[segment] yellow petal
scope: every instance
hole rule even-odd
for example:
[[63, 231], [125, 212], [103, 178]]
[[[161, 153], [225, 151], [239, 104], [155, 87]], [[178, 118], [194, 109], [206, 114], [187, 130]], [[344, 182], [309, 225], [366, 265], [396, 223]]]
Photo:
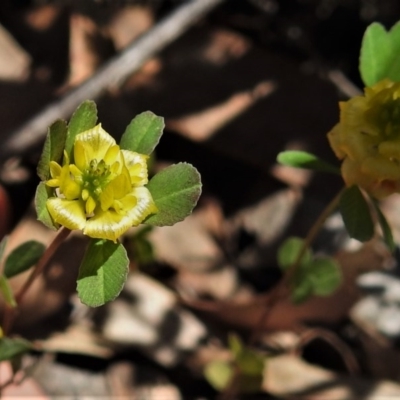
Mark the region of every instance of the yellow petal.
[[[143, 222], [144, 219], [151, 214], [157, 213], [158, 210], [148, 189], [144, 187], [139, 187], [133, 189], [131, 194], [120, 200], [124, 206], [125, 212], [127, 213], [126, 216], [130, 220], [131, 226], [136, 226]], [[136, 198], [137, 202], [134, 207], [130, 207], [131, 201], [130, 196], [134, 196]]]
[[334, 152], [336, 156], [340, 159], [344, 158], [347, 154], [342, 150], [341, 145], [341, 140], [340, 133], [341, 127], [340, 123], [337, 123], [331, 130], [328, 134], [328, 138], [330, 145]]
[[74, 150], [74, 161], [76, 165], [79, 170], [84, 171], [87, 167], [89, 164], [90, 160], [89, 156], [90, 156], [86, 150], [86, 147], [84, 143], [80, 141], [75, 141]]
[[400, 140], [392, 140], [390, 141], [385, 141], [380, 143], [379, 148], [379, 153], [384, 156], [390, 159], [391, 158], [398, 160], [400, 160]]
[[87, 222], [83, 233], [88, 236], [94, 238], [104, 239], [111, 240], [114, 242], [124, 233], [128, 230], [130, 226], [128, 221], [122, 221], [122, 216], [115, 211], [111, 209], [105, 211], [99, 210], [94, 217], [90, 218]]
[[378, 156], [374, 157], [369, 157], [363, 160], [361, 165], [362, 167], [361, 169], [364, 174], [370, 175], [373, 179], [378, 180], [396, 180], [400, 179], [400, 166], [398, 162], [392, 161], [382, 156]]
[[114, 145], [109, 148], [104, 157], [104, 161], [109, 165], [114, 164], [112, 163], [119, 162], [119, 164], [122, 160], [120, 149], [120, 148], [118, 145]]
[[72, 164], [69, 165], [69, 170], [71, 174], [75, 177], [75, 179], [83, 177], [82, 176], [82, 172], [76, 165]]
[[50, 214], [54, 221], [67, 228], [73, 230], [77, 229], [82, 230], [86, 223], [86, 219], [83, 202], [79, 200], [69, 200], [57, 198], [51, 198], [47, 200], [46, 205]]
[[86, 201], [89, 197], [89, 191], [87, 189], [83, 189], [81, 194], [82, 200]]
[[57, 162], [53, 161], [51, 161], [49, 165], [50, 169], [50, 173], [52, 178], [56, 178], [60, 176], [62, 168]]
[[[130, 227], [139, 225], [149, 215], [157, 212], [157, 209], [149, 191], [144, 186], [133, 190], [131, 194], [120, 200], [123, 206], [124, 213], [120, 214], [111, 209], [107, 211], [100, 210], [96, 212], [94, 217], [88, 219], [83, 233], [94, 238], [106, 239], [114, 241], [129, 229]], [[124, 209], [129, 205], [133, 204], [134, 202], [135, 206], [130, 208]]]
[[109, 183], [107, 187], [111, 188], [114, 194], [114, 198], [119, 199], [120, 199], [128, 194], [132, 191], [131, 183], [130, 182], [129, 175], [127, 174], [122, 174], [117, 176], [114, 180]]
[[125, 163], [130, 175], [132, 184], [136, 186], [142, 186], [148, 183], [148, 177], [147, 162], [148, 156], [144, 155], [134, 152], [126, 150], [122, 150], [123, 158], [124, 156]]
[[55, 188], [60, 186], [60, 182], [59, 179], [51, 179], [47, 181], [46, 180], [46, 185], [50, 187], [54, 187]]
[[78, 199], [81, 193], [81, 186], [75, 181], [70, 179], [67, 181], [63, 182], [62, 187], [62, 194], [64, 195], [66, 199], [71, 200]]
[[101, 208], [104, 211], [108, 210], [112, 205], [114, 200], [114, 193], [112, 188], [109, 184], [102, 192], [99, 197]]
[[[78, 149], [79, 164], [75, 157], [75, 163], [77, 164], [78, 168], [82, 170], [81, 163], [85, 162], [87, 166], [91, 160], [95, 159], [98, 161], [103, 160], [105, 156], [110, 147], [114, 146], [116, 143], [114, 139], [103, 129], [102, 130], [101, 124], [99, 124], [93, 128], [81, 133], [76, 136], [75, 143], [75, 153], [76, 151], [76, 145], [80, 143], [78, 146], [82, 145], [84, 154], [82, 158], [82, 148]], [[76, 154], [74, 153], [74, 154], [76, 158]]]
[[85, 208], [86, 212], [88, 215], [92, 214], [96, 207], [96, 201], [92, 198], [94, 197], [89, 196], [86, 202]]

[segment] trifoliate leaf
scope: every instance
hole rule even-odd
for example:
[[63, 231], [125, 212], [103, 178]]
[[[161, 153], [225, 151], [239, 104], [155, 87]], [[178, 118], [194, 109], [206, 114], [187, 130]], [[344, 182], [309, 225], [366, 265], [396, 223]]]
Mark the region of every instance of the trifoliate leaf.
[[104, 240], [92, 239], [85, 254], [80, 267], [78, 276], [77, 285], [78, 296], [83, 303], [91, 307], [97, 307], [115, 299], [121, 291], [127, 278], [129, 262], [125, 249], [122, 244]]
[[143, 223], [159, 226], [172, 225], [183, 220], [191, 213], [197, 202], [201, 193], [201, 180], [200, 175], [196, 169], [191, 165], [186, 163], [179, 163], [168, 167], [155, 175], [150, 181], [147, 186], [159, 211], [150, 217]]
[[44, 244], [36, 241], [28, 241], [23, 243], [12, 251], [8, 256], [5, 262], [4, 275], [8, 278], [15, 276], [25, 271], [37, 263], [37, 262], [43, 254], [46, 248]]
[[352, 187], [346, 188], [341, 197], [339, 207], [344, 223], [350, 237], [354, 238], [362, 242], [371, 239], [374, 233], [374, 226], [368, 205], [358, 186], [354, 185]]
[[137, 152], [141, 154], [150, 155], [158, 143], [163, 133], [164, 125], [164, 119], [149, 111], [146, 111], [136, 116], [127, 127], [121, 138], [120, 145], [121, 149]]
[[326, 172], [335, 174], [340, 175], [340, 169], [334, 166], [312, 154], [304, 151], [291, 150], [279, 153], [277, 157], [277, 161], [281, 164], [293, 167], [314, 170], [322, 172]]

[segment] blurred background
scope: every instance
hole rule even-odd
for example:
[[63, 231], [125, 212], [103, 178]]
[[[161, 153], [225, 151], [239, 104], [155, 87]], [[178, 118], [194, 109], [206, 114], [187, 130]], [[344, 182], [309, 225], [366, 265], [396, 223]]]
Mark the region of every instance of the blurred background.
[[[398, 340], [400, 336], [400, 286], [397, 255], [391, 255], [377, 238], [363, 246], [347, 238], [340, 218], [334, 213], [315, 242], [315, 252], [336, 256], [342, 266], [344, 281], [337, 293], [329, 297], [311, 299], [297, 307], [285, 299], [277, 303], [264, 323], [262, 315], [269, 292], [282, 277], [276, 262], [276, 249], [288, 235], [304, 236], [321, 211], [342, 185], [341, 178], [278, 166], [275, 155], [286, 149], [308, 150], [338, 165], [325, 136], [338, 120], [338, 102], [360, 93], [362, 86], [358, 71], [359, 48], [365, 28], [375, 20], [390, 28], [400, 17], [400, 2], [393, 0], [217, 0], [190, 22], [177, 37], [146, 56], [139, 67], [126, 74], [103, 77], [94, 97], [89, 88], [86, 96], [98, 104], [99, 122], [117, 140], [135, 115], [148, 109], [165, 118], [166, 129], [152, 162], [153, 172], [180, 161], [192, 163], [202, 175], [203, 193], [194, 214], [174, 227], [132, 230], [124, 239], [131, 256], [131, 273], [123, 293], [115, 302], [95, 310], [84, 307], [75, 296], [76, 272], [87, 241], [78, 234], [72, 236], [52, 260], [44, 276], [34, 285], [17, 321], [14, 333], [35, 341], [38, 350], [26, 356], [23, 362], [29, 370], [28, 388], [12, 387], [7, 390], [49, 398], [61, 396], [101, 396], [108, 398], [163, 399], [216, 399], [219, 393], [202, 372], [211, 361], [230, 359], [227, 336], [234, 331], [245, 343], [256, 330], [260, 337], [257, 350], [267, 360], [263, 380], [258, 389], [237, 398], [255, 399], [282, 398], [298, 392], [305, 398], [348, 398], [353, 395], [370, 399], [385, 395], [400, 396]], [[9, 250], [26, 240], [35, 239], [47, 244], [55, 237], [35, 219], [32, 204], [38, 179], [35, 171], [48, 124], [39, 118], [52, 106], [54, 118], [68, 119], [79, 103], [72, 96], [111, 63], [122, 63], [120, 55], [132, 48], [146, 35], [191, 2], [183, 0], [1, 0], [0, 5], [0, 214], [0, 235], [10, 234]], [[394, 196], [382, 205], [399, 241], [398, 197]], [[12, 281], [19, 288], [24, 275]]]

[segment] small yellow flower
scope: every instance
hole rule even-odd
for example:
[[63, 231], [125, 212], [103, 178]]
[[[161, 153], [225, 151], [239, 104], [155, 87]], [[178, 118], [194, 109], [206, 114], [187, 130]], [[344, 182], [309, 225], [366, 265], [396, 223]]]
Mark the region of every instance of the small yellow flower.
[[90, 237], [115, 241], [132, 226], [137, 226], [149, 215], [157, 212], [156, 206], [148, 189], [144, 185], [148, 183], [147, 160], [148, 156], [126, 150], [121, 150], [112, 137], [100, 125], [77, 135], [74, 144], [74, 161], [72, 165], [65, 152], [63, 166], [54, 161], [50, 162], [50, 170], [51, 178], [45, 183], [50, 187], [54, 188], [56, 196], [48, 199], [46, 204], [49, 212], [54, 221], [72, 230], [81, 230]]
[[382, 198], [396, 192], [400, 192], [400, 83], [395, 83], [386, 79], [369, 88], [365, 88], [364, 95], [352, 98], [346, 102], [340, 102], [340, 121], [328, 134], [329, 142], [337, 157], [343, 160], [341, 169], [343, 178], [348, 186], [356, 184], [363, 188], [375, 198]]

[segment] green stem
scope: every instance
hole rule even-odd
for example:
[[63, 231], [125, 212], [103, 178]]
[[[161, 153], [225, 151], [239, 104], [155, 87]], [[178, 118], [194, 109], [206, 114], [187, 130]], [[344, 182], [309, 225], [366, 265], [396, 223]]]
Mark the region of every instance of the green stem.
[[330, 202], [321, 213], [308, 232], [306, 237], [300, 250], [295, 260], [295, 261], [289, 269], [285, 277], [287, 282], [291, 278], [297, 269], [304, 255], [307, 250], [312, 244], [318, 234], [323, 227], [326, 220], [338, 206], [341, 197], [346, 187], [343, 187], [339, 192]]
[[[17, 307], [21, 307], [20, 306], [26, 294], [30, 288], [37, 277], [42, 274], [47, 264], [58, 248], [64, 241], [67, 238], [71, 231], [63, 226], [56, 236], [53, 241], [46, 250], [35, 266], [28, 278], [24, 284], [15, 296]], [[14, 307], [12, 308], [6, 305], [4, 312], [3, 322], [2, 327], [5, 337], [12, 327], [18, 310], [19, 309]]]

